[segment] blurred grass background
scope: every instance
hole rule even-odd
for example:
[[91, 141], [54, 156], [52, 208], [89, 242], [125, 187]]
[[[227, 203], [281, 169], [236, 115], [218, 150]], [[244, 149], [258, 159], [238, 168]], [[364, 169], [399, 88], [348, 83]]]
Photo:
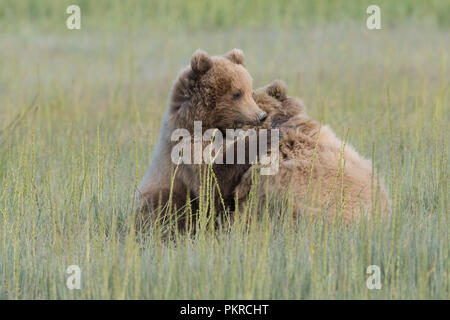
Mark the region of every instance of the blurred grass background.
[[111, 30], [142, 28], [149, 30], [198, 29], [223, 29], [271, 27], [294, 27], [324, 23], [331, 23], [346, 20], [360, 20], [366, 18], [366, 8], [373, 3], [379, 5], [383, 12], [383, 21], [386, 25], [393, 25], [404, 22], [435, 25], [441, 27], [448, 27], [450, 23], [450, 3], [445, 0], [422, 1], [418, 0], [402, 0], [398, 1], [380, 0], [375, 2], [368, 0], [319, 0], [315, 1], [301, 0], [282, 0], [278, 1], [258, 0], [253, 1], [223, 0], [211, 1], [193, 0], [189, 1], [177, 0], [168, 1], [150, 0], [134, 0], [130, 1], [110, 0], [64, 0], [60, 1], [48, 0], [35, 1], [31, 0], [16, 1], [12, 0], [1, 0], [0, 5], [0, 18], [2, 30], [14, 30], [18, 24], [30, 28], [57, 29], [60, 24], [65, 21], [63, 13], [69, 4], [77, 4], [83, 8], [83, 22], [85, 28]]
[[[137, 1], [0, 1], [0, 298], [16, 299], [101, 298], [215, 298], [306, 299], [449, 298], [449, 253], [448, 166], [450, 14], [448, 1]], [[132, 218], [134, 189], [149, 164], [172, 81], [198, 47], [212, 54], [222, 54], [234, 47], [243, 48], [255, 88], [281, 78], [287, 82], [289, 94], [303, 98], [311, 117], [331, 126], [341, 138], [350, 129], [350, 141], [365, 157], [372, 157], [389, 190], [393, 203], [393, 218], [387, 226], [379, 221], [350, 228], [302, 218], [294, 226], [286, 220], [267, 219], [247, 230], [240, 225], [230, 231], [202, 234], [195, 238], [183, 238], [175, 245], [163, 245], [156, 239], [136, 243], [128, 226]], [[66, 267], [77, 263], [82, 269], [82, 290], [69, 291], [65, 286]], [[382, 270], [383, 290], [368, 290], [365, 284], [367, 265], [378, 264]], [[369, 4], [380, 4], [383, 30], [366, 29], [366, 9]], [[81, 30], [67, 30], [65, 9], [70, 3], [81, 6]]]

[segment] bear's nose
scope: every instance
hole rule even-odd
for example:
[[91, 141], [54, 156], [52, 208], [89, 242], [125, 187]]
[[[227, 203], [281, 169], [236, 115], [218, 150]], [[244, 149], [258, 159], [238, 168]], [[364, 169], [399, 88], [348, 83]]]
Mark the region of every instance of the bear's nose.
[[262, 111], [264, 112], [259, 113], [258, 118], [260, 122], [263, 122], [267, 117], [268, 116], [266, 112]]

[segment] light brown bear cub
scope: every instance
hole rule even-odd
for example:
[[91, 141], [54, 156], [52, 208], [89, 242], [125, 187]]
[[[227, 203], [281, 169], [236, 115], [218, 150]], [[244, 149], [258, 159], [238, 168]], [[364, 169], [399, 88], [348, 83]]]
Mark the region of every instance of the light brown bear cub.
[[[278, 81], [267, 87], [255, 91], [254, 98], [259, 107], [269, 114], [267, 121], [273, 127], [279, 127], [283, 137], [280, 143], [280, 164], [279, 171], [274, 176], [261, 176], [257, 185], [257, 195], [263, 204], [267, 197], [282, 195], [292, 195], [294, 215], [300, 215], [303, 209], [306, 214], [315, 214], [322, 210], [331, 218], [337, 214], [341, 214], [346, 223], [361, 217], [361, 209], [370, 216], [373, 212], [384, 213], [390, 213], [390, 201], [383, 185], [373, 173], [371, 162], [362, 158], [350, 145], [346, 144], [343, 150], [343, 142], [339, 140], [328, 126], [323, 126], [307, 117], [302, 101], [287, 96], [285, 84]], [[252, 181], [252, 167], [244, 175], [236, 190], [241, 205], [245, 205]]]
[[[252, 78], [243, 64], [243, 55], [242, 51], [235, 49], [225, 55], [211, 57], [202, 51], [198, 51], [192, 56], [190, 65], [181, 71], [174, 83], [169, 100], [169, 105], [163, 118], [159, 140], [153, 155], [151, 164], [139, 186], [136, 195], [136, 204], [137, 210], [136, 225], [139, 230], [150, 221], [158, 208], [163, 207], [170, 203], [172, 207], [165, 214], [172, 214], [173, 209], [185, 206], [188, 196], [194, 200], [199, 194], [201, 172], [209, 165], [187, 164], [181, 164], [177, 167], [173, 162], [171, 156], [171, 150], [177, 142], [171, 141], [172, 132], [177, 129], [186, 129], [194, 137], [194, 121], [202, 121], [202, 131], [213, 128], [219, 129], [223, 134], [226, 129], [240, 127], [247, 125], [255, 126], [262, 122], [268, 116], [258, 106], [253, 99]], [[231, 201], [233, 197], [233, 192], [244, 172], [249, 168], [251, 164], [214, 164], [213, 169], [219, 185], [221, 195], [225, 202]], [[177, 219], [179, 228], [185, 228], [184, 219]], [[195, 200], [191, 203], [195, 207]]]

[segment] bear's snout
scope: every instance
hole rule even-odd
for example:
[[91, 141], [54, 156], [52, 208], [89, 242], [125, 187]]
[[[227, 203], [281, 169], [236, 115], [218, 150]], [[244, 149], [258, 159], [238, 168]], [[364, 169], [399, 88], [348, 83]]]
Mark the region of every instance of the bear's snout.
[[265, 121], [268, 116], [269, 115], [265, 112], [263, 111], [258, 114], [258, 118], [261, 123]]

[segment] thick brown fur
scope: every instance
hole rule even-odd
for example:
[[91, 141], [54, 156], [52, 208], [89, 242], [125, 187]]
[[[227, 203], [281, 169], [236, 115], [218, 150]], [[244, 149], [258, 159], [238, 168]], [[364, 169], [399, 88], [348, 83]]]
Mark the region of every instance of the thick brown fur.
[[[175, 129], [187, 129], [194, 138], [194, 121], [201, 121], [203, 131], [214, 127], [223, 132], [227, 129], [250, 125], [254, 126], [259, 124], [264, 113], [255, 102], [253, 98], [252, 79], [243, 65], [243, 55], [242, 51], [235, 49], [223, 56], [210, 57], [205, 52], [198, 50], [192, 57], [190, 66], [182, 70], [174, 83], [169, 100], [169, 106], [162, 121], [162, 125], [158, 144], [154, 152], [151, 164], [139, 186], [136, 195], [136, 226], [139, 230], [161, 214], [159, 208], [168, 208], [167, 202], [171, 202], [171, 208], [175, 206], [179, 209], [186, 205], [187, 196], [188, 192], [193, 200], [191, 204], [194, 209], [196, 206], [195, 199], [199, 196], [202, 180], [208, 168], [208, 164], [174, 164], [171, 157], [171, 150], [177, 142], [171, 141], [171, 135]], [[213, 169], [218, 186], [215, 196], [215, 205], [233, 206], [233, 193], [242, 176], [250, 166], [250, 159], [247, 159], [246, 164], [214, 164]], [[183, 226], [183, 218], [175, 217], [179, 226]], [[207, 146], [209, 142], [203, 142], [203, 148]], [[166, 210], [166, 214], [171, 214], [170, 210]], [[224, 155], [228, 151], [224, 149]]]
[[[303, 212], [310, 214], [316, 214], [323, 211], [330, 219], [338, 214], [348, 223], [361, 217], [362, 210], [370, 216], [374, 213], [390, 213], [390, 200], [382, 183], [374, 172], [370, 161], [363, 159], [348, 143], [343, 150], [343, 144], [328, 126], [323, 126], [307, 117], [302, 101], [287, 96], [285, 84], [278, 81], [267, 87], [255, 92], [254, 97], [260, 108], [269, 113], [268, 122], [275, 127], [279, 127], [283, 137], [280, 142], [280, 166], [277, 174], [270, 176], [261, 176], [256, 186], [256, 194], [263, 206], [267, 198], [282, 194], [292, 196], [292, 201], [294, 216], [299, 215]], [[245, 174], [235, 190], [242, 208], [246, 203], [252, 183], [252, 175], [255, 171], [253, 166]]]

